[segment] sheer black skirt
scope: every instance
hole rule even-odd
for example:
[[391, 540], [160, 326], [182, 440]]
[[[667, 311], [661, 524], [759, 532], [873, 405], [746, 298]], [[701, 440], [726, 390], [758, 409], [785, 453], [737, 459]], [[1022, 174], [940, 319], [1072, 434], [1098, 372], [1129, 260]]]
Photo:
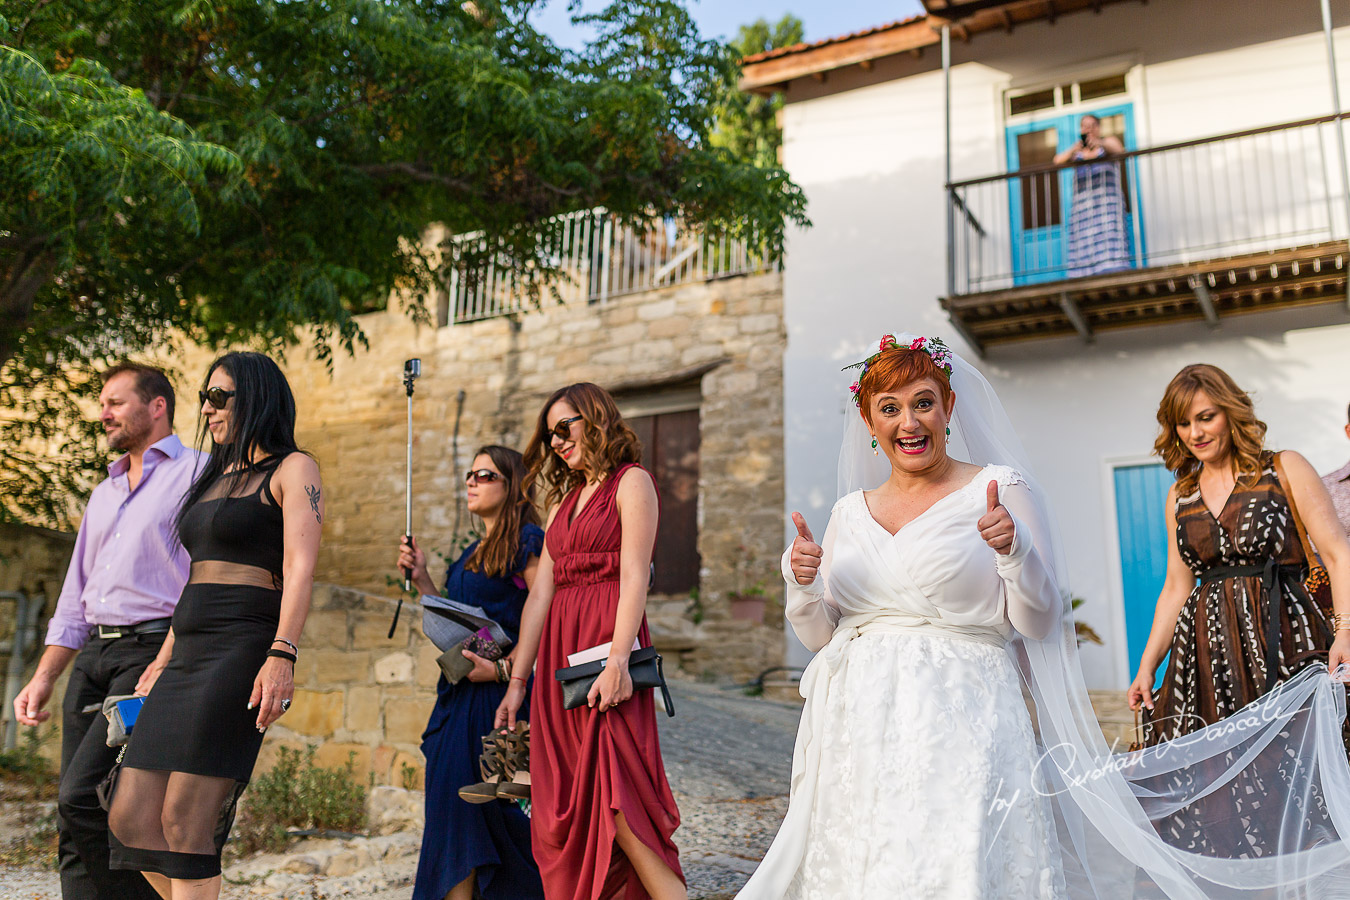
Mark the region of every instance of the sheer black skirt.
[[250, 779], [264, 736], [256, 728], [257, 710], [247, 708], [253, 685], [277, 630], [281, 591], [258, 584], [201, 583], [194, 580], [203, 573], [194, 565], [193, 579], [185, 588], [173, 617], [175, 643], [171, 660], [149, 694], [132, 732], [109, 815], [113, 868], [155, 872], [171, 878], [200, 879], [220, 875], [220, 855], [234, 818], [237, 800]]

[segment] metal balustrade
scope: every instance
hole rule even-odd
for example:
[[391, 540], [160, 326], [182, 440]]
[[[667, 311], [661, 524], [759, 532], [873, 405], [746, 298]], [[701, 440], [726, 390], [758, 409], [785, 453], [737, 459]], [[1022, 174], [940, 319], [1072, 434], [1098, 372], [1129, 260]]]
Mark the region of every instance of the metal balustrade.
[[442, 308], [443, 324], [464, 323], [527, 311], [542, 303], [605, 303], [616, 297], [682, 284], [776, 270], [779, 260], [744, 241], [709, 234], [678, 219], [668, 218], [642, 229], [623, 224], [602, 209], [567, 214], [548, 220], [540, 229], [549, 264], [558, 274], [533, 294], [517, 268], [493, 253], [483, 234], [458, 235], [447, 239], [446, 295]]
[[1344, 127], [1343, 116], [1327, 116], [1128, 152], [1107, 159], [1025, 168], [1018, 171], [957, 182], [948, 186], [951, 225], [948, 246], [949, 296], [959, 296], [1072, 279], [1104, 271], [1076, 269], [1069, 246], [1096, 204], [1083, 200], [1115, 192], [1125, 211], [1126, 245], [1109, 269], [1143, 269], [1266, 252], [1345, 239], [1348, 230], [1344, 186], [1335, 129]]

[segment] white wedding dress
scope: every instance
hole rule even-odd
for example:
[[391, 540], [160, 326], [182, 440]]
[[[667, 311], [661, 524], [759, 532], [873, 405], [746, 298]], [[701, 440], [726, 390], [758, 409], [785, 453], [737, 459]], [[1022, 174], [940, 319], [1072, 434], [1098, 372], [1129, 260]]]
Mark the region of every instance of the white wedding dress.
[[[1058, 898], [1065, 895], [1050, 808], [1036, 770], [1039, 752], [1007, 640], [1013, 628], [1039, 640], [1060, 622], [1062, 602], [1049, 567], [1036, 552], [1037, 512], [1020, 475], [1005, 466], [987, 466], [964, 487], [944, 497], [893, 536], [872, 517], [862, 491], [847, 494], [835, 506], [824, 538], [822, 566], [813, 585], [798, 586], [784, 555], [788, 620], [807, 647], [819, 652], [804, 674], [801, 689], [806, 701], [794, 755], [789, 809], [778, 835], [756, 873], [738, 896], [743, 900], [788, 900]], [[1017, 523], [1012, 553], [999, 556], [980, 537], [976, 523], [987, 512], [986, 485], [998, 481], [1001, 499]]]

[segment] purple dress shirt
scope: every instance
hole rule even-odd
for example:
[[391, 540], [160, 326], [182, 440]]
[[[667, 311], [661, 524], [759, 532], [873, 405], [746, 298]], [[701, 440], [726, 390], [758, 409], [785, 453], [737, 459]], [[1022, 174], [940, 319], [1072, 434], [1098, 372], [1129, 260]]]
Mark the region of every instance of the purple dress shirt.
[[120, 626], [171, 616], [189, 574], [190, 560], [179, 539], [174, 520], [182, 500], [206, 457], [184, 446], [177, 436], [171, 435], [153, 444], [143, 455], [142, 478], [134, 491], [129, 488], [129, 461], [125, 455], [108, 465], [109, 477], [94, 489], [79, 529], [70, 566], [47, 632], [46, 643], [78, 650], [87, 642], [92, 625]]
[[1322, 480], [1332, 499], [1337, 516], [1346, 534], [1350, 537], [1350, 462], [1341, 468], [1323, 477]]

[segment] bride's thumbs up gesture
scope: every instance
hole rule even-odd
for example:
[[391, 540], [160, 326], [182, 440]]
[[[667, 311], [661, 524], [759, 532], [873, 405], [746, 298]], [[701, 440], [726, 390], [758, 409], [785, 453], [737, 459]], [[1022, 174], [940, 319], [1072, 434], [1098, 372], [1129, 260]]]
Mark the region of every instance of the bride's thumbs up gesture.
[[987, 513], [976, 522], [981, 536], [991, 548], [1001, 555], [1008, 555], [1011, 551], [1015, 533], [1015, 525], [1010, 513], [1002, 504], [999, 498], [997, 480], [991, 480], [987, 487]]
[[790, 567], [799, 584], [808, 585], [814, 581], [821, 563], [823, 552], [821, 547], [816, 543], [804, 518], [799, 512], [793, 512], [792, 519], [799, 532], [791, 548]]

